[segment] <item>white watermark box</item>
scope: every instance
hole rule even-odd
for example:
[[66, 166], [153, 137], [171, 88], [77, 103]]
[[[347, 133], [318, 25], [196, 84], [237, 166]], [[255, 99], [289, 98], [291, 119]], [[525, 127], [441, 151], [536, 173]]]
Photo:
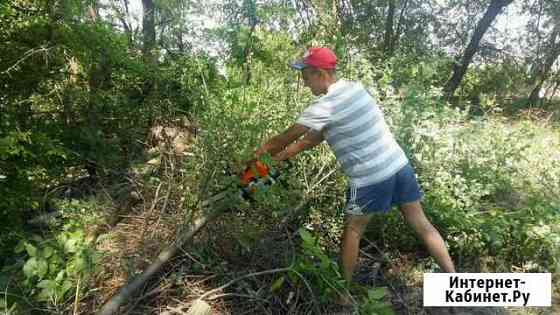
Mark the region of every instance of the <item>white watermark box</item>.
[[551, 306], [551, 273], [424, 273], [423, 302], [424, 306]]

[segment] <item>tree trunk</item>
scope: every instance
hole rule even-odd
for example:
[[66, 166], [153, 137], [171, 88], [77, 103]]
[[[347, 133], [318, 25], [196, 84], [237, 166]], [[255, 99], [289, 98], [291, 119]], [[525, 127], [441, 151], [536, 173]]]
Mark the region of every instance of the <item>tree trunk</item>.
[[245, 46], [243, 54], [244, 54], [244, 58], [245, 78], [244, 80], [246, 85], [250, 84], [252, 76], [251, 69], [252, 58], [253, 52], [253, 36], [258, 21], [256, 13], [256, 2], [253, 0], [246, 0], [244, 3], [245, 14], [248, 19], [250, 28], [248, 39]]
[[478, 50], [480, 42], [483, 36], [492, 23], [503, 8], [510, 4], [514, 0], [492, 0], [486, 12], [482, 18], [478, 23], [476, 27], [473, 35], [464, 53], [460, 63], [455, 63], [452, 77], [446, 84], [444, 88], [444, 94], [447, 100], [450, 100], [453, 96], [456, 90], [460, 84], [465, 73], [475, 54]]
[[402, 8], [400, 14], [399, 19], [397, 23], [396, 34], [395, 32], [393, 43], [393, 49], [398, 49], [399, 45], [400, 38], [402, 26], [404, 22], [404, 18], [408, 4], [408, 0], [405, 0]]
[[151, 65], [156, 65], [157, 57], [154, 51], [156, 41], [155, 22], [155, 9], [153, 0], [142, 0], [143, 8], [143, 46], [142, 51], [145, 62]]
[[384, 44], [384, 56], [391, 56], [393, 53], [393, 42], [394, 44], [393, 37], [394, 39], [393, 32], [393, 27], [395, 11], [395, 0], [388, 0], [388, 11], [385, 25]]
[[129, 17], [129, 5], [128, 0], [124, 0], [123, 2], [125, 11], [121, 13], [121, 9], [115, 6], [114, 9], [116, 12], [116, 16], [119, 20], [120, 21], [128, 40], [128, 46], [130, 49], [133, 45], [133, 40], [132, 29], [130, 25], [127, 21], [127, 17]]
[[67, 58], [69, 76], [64, 85], [63, 95], [62, 102], [63, 108], [63, 112], [62, 117], [65, 128], [69, 129], [70, 127], [75, 121], [72, 114], [73, 106], [73, 94], [79, 79], [79, 65], [77, 60], [75, 57]]
[[181, 54], [185, 53], [186, 49], [185, 48], [185, 44], [183, 38], [183, 32], [179, 31], [177, 32], [176, 33], [176, 37], [178, 49]]
[[551, 100], [555, 97], [559, 87], [560, 87], [560, 78], [559, 78], [557, 79], [556, 79], [554, 87], [552, 90], [552, 92], [549, 97]]
[[[533, 77], [531, 81], [534, 85], [533, 89], [529, 96], [529, 103], [533, 105], [537, 104], [539, 100], [539, 93], [544, 83], [549, 77], [550, 71], [553, 65], [560, 55], [560, 42], [556, 42], [560, 34], [560, 23], [555, 25], [548, 44], [548, 50], [544, 64], [535, 66], [535, 71]], [[538, 59], [536, 63], [541, 63]]]
[[[99, 63], [93, 63], [90, 70], [88, 83], [89, 87], [89, 98], [87, 106], [87, 125], [86, 132], [94, 140], [100, 129], [99, 121], [100, 121], [98, 106], [103, 103], [99, 92], [108, 88], [111, 83], [112, 66], [108, 50], [104, 47], [101, 47], [99, 54]], [[97, 148], [92, 144], [91, 149], [85, 162], [85, 168], [89, 175], [90, 179], [95, 183], [97, 179], [97, 156], [95, 152]], [[88, 16], [92, 24], [98, 23], [97, 5], [97, 1], [93, 1], [91, 6], [88, 9]]]

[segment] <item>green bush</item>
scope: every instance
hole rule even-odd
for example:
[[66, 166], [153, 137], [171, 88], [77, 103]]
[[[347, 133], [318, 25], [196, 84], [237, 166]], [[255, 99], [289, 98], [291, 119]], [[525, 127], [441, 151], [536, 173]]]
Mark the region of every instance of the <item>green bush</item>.
[[63, 171], [62, 164], [69, 158], [70, 154], [58, 140], [49, 138], [47, 134], [41, 133], [16, 131], [0, 132], [0, 193], [3, 197], [0, 201], [0, 219], [3, 223], [0, 228], [0, 266], [5, 263], [13, 247], [16, 243], [18, 237], [24, 233], [24, 221], [30, 214], [32, 209], [42, 207], [38, 193], [33, 187], [47, 185], [52, 179], [61, 175]]
[[[65, 223], [58, 227], [56, 222], [51, 224], [51, 233], [41, 235], [35, 234], [22, 238], [13, 251], [18, 260], [16, 264], [3, 267], [2, 273], [6, 275], [10, 274], [11, 282], [6, 283], [5, 290], [9, 293], [15, 292], [27, 297], [52, 309], [61, 310], [68, 301], [87, 288], [89, 281], [97, 270], [96, 263], [100, 255], [95, 249], [95, 241], [86, 228], [98, 221], [93, 211], [95, 203], [75, 201], [62, 201], [58, 205]], [[11, 298], [18, 295], [9, 294], [3, 297], [7, 301], [17, 304], [17, 299]], [[18, 286], [13, 285], [14, 282], [19, 282]]]
[[[436, 224], [445, 234], [454, 255], [460, 260], [466, 257], [498, 256], [501, 261], [492, 267], [510, 271], [512, 265], [553, 272], [558, 264], [559, 236], [557, 226], [560, 221], [559, 205], [560, 187], [556, 179], [560, 174], [557, 159], [560, 140], [550, 128], [530, 122], [513, 123], [505, 118], [486, 116], [471, 118], [468, 114], [468, 108], [464, 110], [449, 109], [438, 102], [438, 91], [426, 92], [414, 90], [400, 103], [396, 98], [387, 102], [388, 121], [392, 124], [395, 134], [416, 167], [425, 194], [424, 207]], [[394, 215], [390, 220], [400, 228], [386, 230], [388, 238], [406, 247], [414, 239], [410, 233], [401, 236], [398, 230], [406, 229]]]

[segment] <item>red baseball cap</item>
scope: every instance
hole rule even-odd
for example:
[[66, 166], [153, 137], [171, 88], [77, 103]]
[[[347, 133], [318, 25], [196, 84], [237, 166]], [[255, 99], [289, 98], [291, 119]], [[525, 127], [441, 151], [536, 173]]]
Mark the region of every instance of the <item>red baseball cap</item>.
[[335, 54], [331, 49], [323, 47], [315, 47], [309, 49], [304, 55], [303, 59], [298, 60], [290, 64], [291, 67], [297, 70], [302, 70], [308, 66], [312, 66], [319, 69], [331, 70], [336, 68], [337, 59]]

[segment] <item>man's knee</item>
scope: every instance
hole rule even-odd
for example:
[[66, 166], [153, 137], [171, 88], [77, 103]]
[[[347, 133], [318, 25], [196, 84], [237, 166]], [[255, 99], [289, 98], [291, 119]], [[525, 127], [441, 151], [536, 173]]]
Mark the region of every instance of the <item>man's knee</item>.
[[419, 202], [414, 202], [412, 203], [404, 204], [400, 206], [401, 212], [407, 223], [415, 229], [418, 234], [432, 233], [435, 229], [431, 223], [425, 215], [423, 210]]

